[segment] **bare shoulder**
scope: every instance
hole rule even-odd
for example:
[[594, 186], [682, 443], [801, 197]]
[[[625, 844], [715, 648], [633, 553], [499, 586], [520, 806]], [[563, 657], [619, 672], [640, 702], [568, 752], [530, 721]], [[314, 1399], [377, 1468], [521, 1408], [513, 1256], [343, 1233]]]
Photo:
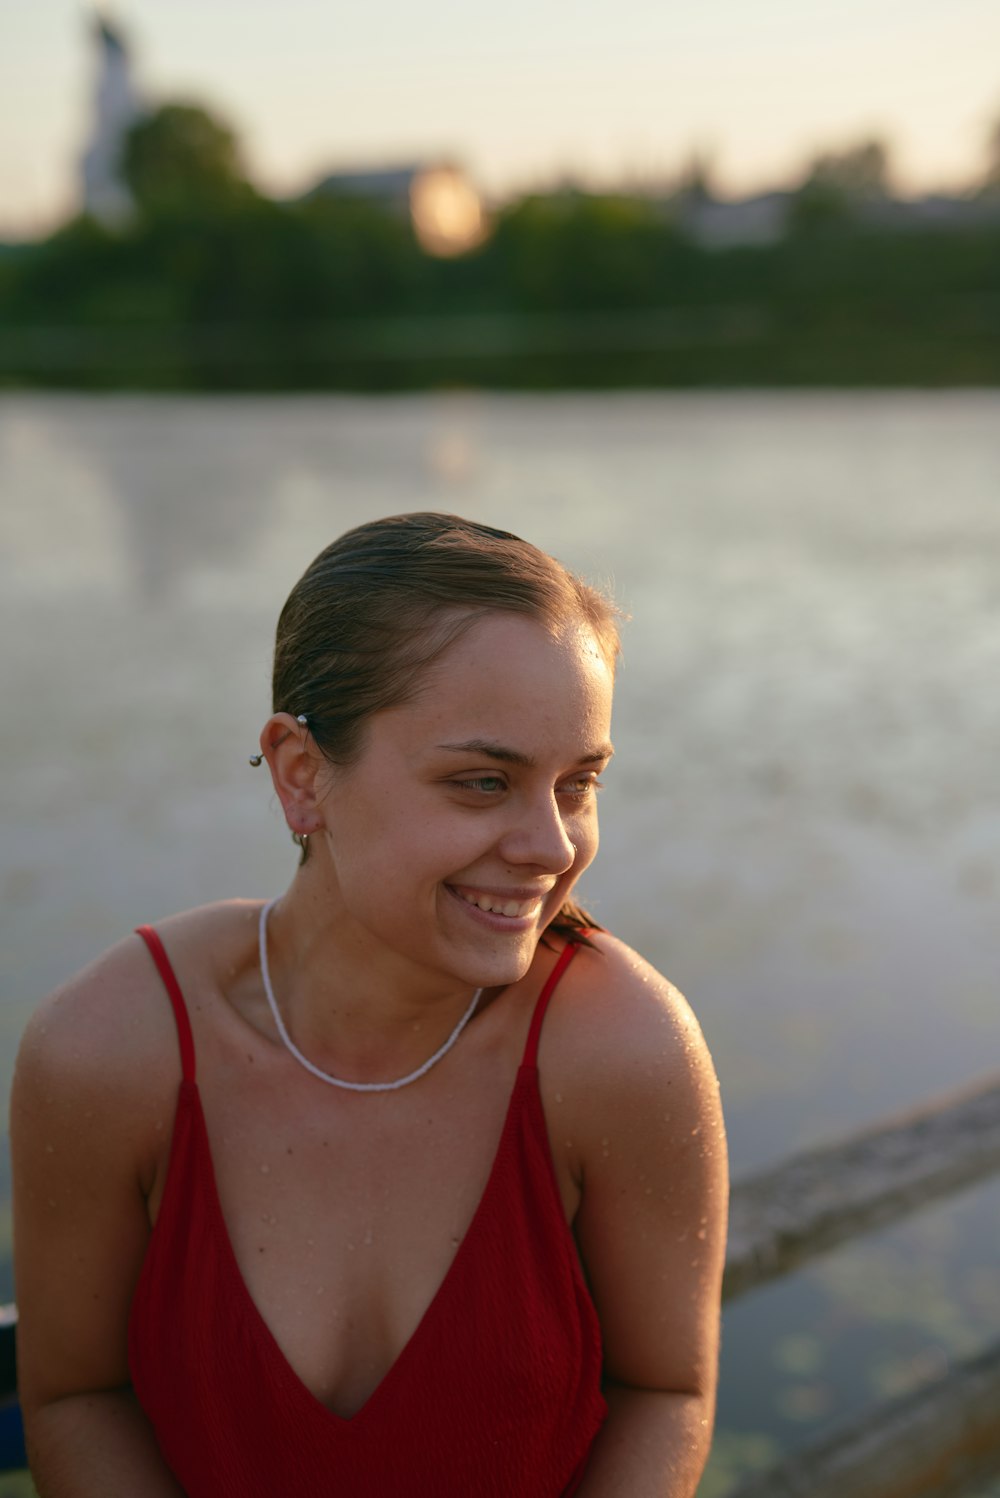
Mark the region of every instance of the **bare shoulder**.
[[36, 1008], [21, 1038], [17, 1071], [22, 1082], [35, 1078], [48, 1084], [109, 1089], [135, 1069], [145, 1070], [169, 1036], [173, 1023], [162, 985], [142, 940], [130, 934], [60, 986]]
[[559, 1049], [589, 1085], [627, 1088], [644, 1076], [661, 1085], [676, 1084], [718, 1092], [714, 1068], [697, 1019], [687, 1000], [667, 978], [624, 942], [604, 931], [592, 935], [593, 946], [580, 949], [568, 974], [562, 1003], [557, 1007]]
[[[142, 1114], [173, 1102], [180, 1074], [176, 1023], [164, 985], [145, 942], [134, 932], [121, 940], [45, 998], [29, 1019], [20, 1043], [15, 1080], [15, 1101], [29, 1101], [36, 1092], [50, 1105], [60, 1098], [68, 1105], [95, 1102], [85, 1115], [92, 1119], [114, 1099], [137, 1103]], [[242, 908], [243, 902], [227, 902], [175, 915], [156, 925], [173, 962], [175, 950], [183, 954], [188, 971], [197, 969], [199, 949], [210, 947], [209, 935], [234, 923], [232, 904]]]
[[594, 934], [593, 946], [580, 949], [556, 995], [541, 1039], [540, 1074], [547, 1117], [561, 1121], [567, 1166], [575, 1178], [596, 1181], [629, 1156], [644, 1162], [659, 1155], [673, 1182], [689, 1163], [697, 1174], [708, 1159], [720, 1181], [726, 1172], [726, 1141], [719, 1087], [710, 1053], [690, 1005], [676, 987], [625, 943], [604, 932]]

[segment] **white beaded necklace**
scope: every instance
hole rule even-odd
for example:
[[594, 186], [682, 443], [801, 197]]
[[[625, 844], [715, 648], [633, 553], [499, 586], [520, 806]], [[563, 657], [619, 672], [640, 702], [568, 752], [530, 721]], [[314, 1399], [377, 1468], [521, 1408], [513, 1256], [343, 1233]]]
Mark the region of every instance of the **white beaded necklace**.
[[267, 956], [267, 943], [266, 926], [268, 914], [275, 903], [273, 899], [262, 907], [259, 920], [259, 952], [261, 973], [264, 989], [277, 1030], [285, 1046], [301, 1065], [320, 1080], [340, 1088], [360, 1092], [382, 1092], [399, 1089], [415, 1081], [429, 1071], [452, 1048], [475, 1011], [483, 990], [477, 989], [467, 1009], [446, 1041], [428, 1060], [410, 1074], [392, 1082], [360, 1083], [343, 1080], [325, 1072], [312, 1063], [296, 1046], [289, 1035], [279, 1011], [271, 984]]

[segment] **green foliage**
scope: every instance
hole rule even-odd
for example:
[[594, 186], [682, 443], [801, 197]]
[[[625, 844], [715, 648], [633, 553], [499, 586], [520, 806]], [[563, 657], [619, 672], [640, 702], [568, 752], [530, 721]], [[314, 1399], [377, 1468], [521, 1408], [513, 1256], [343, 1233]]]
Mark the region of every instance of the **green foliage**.
[[807, 182], [837, 191], [850, 202], [889, 196], [889, 152], [884, 144], [876, 140], [869, 140], [857, 146], [841, 152], [821, 155], [813, 163]]
[[240, 167], [235, 136], [230, 129], [203, 108], [194, 104], [168, 103], [135, 124], [126, 137], [121, 166], [124, 179], [140, 212], [150, 217], [198, 216], [219, 212], [246, 199], [251, 192]]
[[981, 194], [987, 197], [1000, 198], [1000, 118], [994, 124], [990, 132], [987, 145], [987, 160], [986, 169], [980, 189]]
[[115, 387], [204, 389], [411, 388], [460, 383], [525, 388], [706, 385], [1000, 383], [1000, 228], [972, 224], [940, 233], [875, 231], [860, 210], [886, 194], [887, 155], [876, 142], [818, 160], [793, 202], [789, 231], [778, 245], [708, 249], [684, 231], [684, 193], [671, 203], [570, 191], [528, 197], [497, 213], [487, 241], [465, 256], [438, 260], [422, 251], [404, 211], [360, 196], [319, 194], [297, 203], [270, 202], [245, 183], [233, 133], [199, 107], [173, 104], [137, 125], [129, 137], [125, 163], [137, 213], [116, 230], [81, 216], [42, 243], [0, 255], [0, 381]]
[[850, 230], [855, 217], [850, 199], [841, 188], [834, 183], [811, 177], [795, 195], [790, 208], [788, 228], [791, 235], [811, 235]]
[[790, 220], [790, 232], [809, 234], [847, 231], [852, 227], [863, 205], [887, 199], [890, 195], [888, 149], [878, 140], [869, 140], [842, 152], [824, 154], [814, 160], [805, 180], [793, 199]]
[[573, 194], [523, 199], [501, 216], [486, 254], [494, 272], [504, 281], [514, 306], [535, 310], [602, 310], [655, 304], [662, 295], [663, 271], [667, 252], [674, 239], [673, 231], [658, 218], [651, 205], [641, 200]]

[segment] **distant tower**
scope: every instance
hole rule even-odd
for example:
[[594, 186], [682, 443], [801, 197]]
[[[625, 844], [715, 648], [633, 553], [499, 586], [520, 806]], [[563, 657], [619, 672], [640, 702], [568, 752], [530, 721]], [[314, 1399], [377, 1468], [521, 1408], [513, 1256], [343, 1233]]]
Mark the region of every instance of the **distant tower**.
[[84, 210], [106, 224], [115, 225], [127, 220], [132, 210], [132, 201], [120, 173], [121, 155], [127, 131], [144, 110], [132, 78], [128, 50], [120, 30], [99, 11], [94, 18], [94, 33], [99, 49], [95, 96], [95, 115], [92, 139], [81, 160]]

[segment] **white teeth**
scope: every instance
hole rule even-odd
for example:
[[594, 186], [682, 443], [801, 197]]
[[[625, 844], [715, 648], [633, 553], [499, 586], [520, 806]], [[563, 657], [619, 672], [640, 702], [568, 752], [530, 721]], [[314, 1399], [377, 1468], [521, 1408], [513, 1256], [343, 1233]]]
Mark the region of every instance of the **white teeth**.
[[538, 898], [522, 902], [511, 900], [500, 902], [485, 894], [473, 894], [459, 891], [466, 902], [476, 906], [485, 912], [499, 914], [509, 918], [523, 918], [536, 913], [540, 903]]

